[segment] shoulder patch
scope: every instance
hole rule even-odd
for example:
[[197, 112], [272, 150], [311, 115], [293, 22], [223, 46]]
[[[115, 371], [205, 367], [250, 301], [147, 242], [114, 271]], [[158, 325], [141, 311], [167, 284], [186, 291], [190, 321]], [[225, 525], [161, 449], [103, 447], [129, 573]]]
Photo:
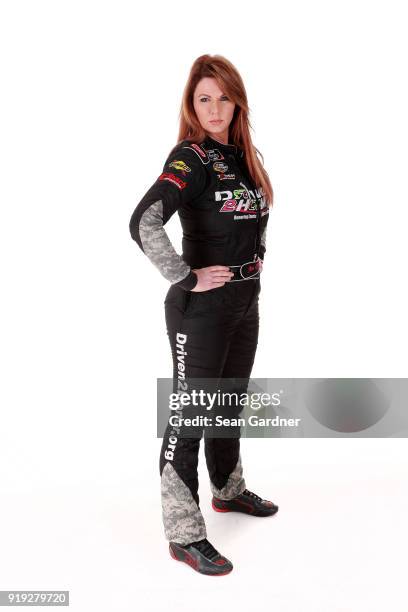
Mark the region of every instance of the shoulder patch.
[[191, 150], [194, 151], [204, 165], [209, 164], [210, 160], [205, 150], [197, 144], [195, 143], [191, 143], [190, 145], [186, 145], [181, 148], [186, 148]]
[[174, 160], [168, 164], [169, 166], [170, 167], [181, 171], [184, 176], [185, 176], [187, 172], [191, 172], [191, 168], [182, 160]]

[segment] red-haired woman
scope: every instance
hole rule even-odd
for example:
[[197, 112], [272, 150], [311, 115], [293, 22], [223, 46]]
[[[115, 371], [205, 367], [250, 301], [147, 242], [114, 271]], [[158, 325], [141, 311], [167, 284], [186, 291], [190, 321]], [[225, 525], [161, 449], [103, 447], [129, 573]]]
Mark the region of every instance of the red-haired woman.
[[[269, 209], [273, 201], [272, 185], [251, 141], [248, 103], [243, 81], [235, 67], [221, 55], [203, 55], [194, 62], [183, 95], [178, 143], [169, 154], [160, 175], [136, 207], [130, 222], [130, 234], [145, 254], [171, 284], [165, 300], [166, 325], [172, 351], [174, 388], [178, 392], [188, 389], [188, 379], [238, 380], [236, 391], [245, 391], [251, 372], [257, 346], [259, 325], [258, 300]], [[164, 434], [160, 459], [161, 491], [164, 529], [173, 558], [186, 562], [199, 572], [212, 575], [226, 574], [232, 570], [232, 563], [217, 551], [207, 539], [205, 523], [199, 507], [197, 467], [201, 430], [194, 437], [183, 435], [178, 427], [169, 423]], [[243, 476], [238, 429], [227, 437], [205, 436], [205, 455], [210, 478], [213, 508], [219, 512], [238, 511], [257, 516], [270, 516], [278, 510], [277, 506], [248, 490]], [[177, 254], [163, 227], [177, 210], [183, 230], [182, 256]]]

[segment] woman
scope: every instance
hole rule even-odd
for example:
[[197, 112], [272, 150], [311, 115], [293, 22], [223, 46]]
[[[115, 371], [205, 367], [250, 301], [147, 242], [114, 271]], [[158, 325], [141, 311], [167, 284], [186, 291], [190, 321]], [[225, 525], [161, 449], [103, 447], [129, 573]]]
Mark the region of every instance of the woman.
[[[269, 209], [273, 200], [273, 191], [267, 174], [258, 158], [249, 133], [248, 103], [242, 79], [233, 65], [221, 55], [203, 55], [194, 62], [183, 95], [178, 143], [169, 154], [161, 174], [136, 207], [130, 222], [130, 234], [145, 254], [171, 284], [165, 300], [166, 325], [173, 357], [175, 390], [185, 389], [188, 379], [239, 379], [239, 390], [243, 391], [249, 380], [257, 346], [259, 321], [258, 300]], [[183, 436], [178, 428], [168, 423], [163, 440], [160, 458], [161, 490], [164, 528], [172, 557], [185, 562], [201, 573], [215, 575], [228, 574], [234, 566], [208, 542], [204, 520], [199, 507], [197, 464], [201, 431], [194, 437]], [[259, 516], [272, 515], [278, 510], [277, 506], [246, 489], [240, 456], [239, 428], [234, 437], [205, 437], [205, 453], [213, 496], [212, 505], [218, 512], [237, 511]], [[162, 227], [177, 210], [183, 229], [183, 254], [179, 257]]]

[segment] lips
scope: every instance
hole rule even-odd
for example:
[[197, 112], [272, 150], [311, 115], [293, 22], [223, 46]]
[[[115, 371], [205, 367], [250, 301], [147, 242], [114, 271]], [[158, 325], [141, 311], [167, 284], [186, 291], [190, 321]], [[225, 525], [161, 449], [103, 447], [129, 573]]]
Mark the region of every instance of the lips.
[[217, 124], [222, 122], [222, 120], [211, 120], [210, 123], [215, 123]]

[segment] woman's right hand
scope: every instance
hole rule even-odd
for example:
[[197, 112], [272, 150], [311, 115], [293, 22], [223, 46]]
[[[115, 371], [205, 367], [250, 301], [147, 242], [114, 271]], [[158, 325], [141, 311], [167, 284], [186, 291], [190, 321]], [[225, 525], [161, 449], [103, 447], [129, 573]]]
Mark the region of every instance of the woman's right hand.
[[235, 275], [228, 266], [214, 265], [198, 269], [191, 269], [197, 275], [198, 279], [196, 286], [190, 291], [195, 292], [200, 292], [207, 291], [214, 288], [221, 287]]

